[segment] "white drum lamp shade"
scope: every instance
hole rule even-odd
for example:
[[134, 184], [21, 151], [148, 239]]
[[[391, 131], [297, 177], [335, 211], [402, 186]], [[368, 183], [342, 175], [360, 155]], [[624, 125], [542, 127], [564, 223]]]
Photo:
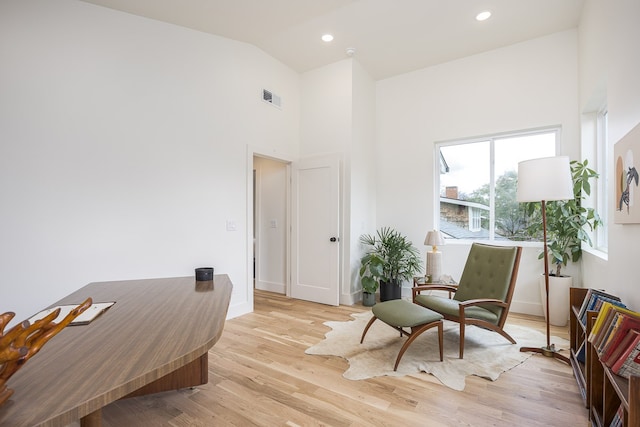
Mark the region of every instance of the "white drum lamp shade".
[[439, 281], [442, 275], [442, 253], [437, 250], [437, 246], [441, 246], [445, 244], [444, 238], [441, 232], [434, 230], [427, 233], [424, 243], [427, 246], [432, 246], [432, 252], [427, 252], [426, 265], [426, 274], [431, 277], [431, 281]]
[[517, 202], [535, 202], [561, 200], [565, 200], [573, 198], [573, 187], [569, 159], [567, 156], [558, 156], [528, 160], [519, 163], [518, 167]]

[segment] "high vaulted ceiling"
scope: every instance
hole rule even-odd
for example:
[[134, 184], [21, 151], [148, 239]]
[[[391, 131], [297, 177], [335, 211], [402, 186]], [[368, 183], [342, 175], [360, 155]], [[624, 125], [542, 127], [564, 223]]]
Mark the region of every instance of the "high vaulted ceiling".
[[[530, 39], [577, 27], [584, 0], [83, 0], [91, 3], [253, 44], [298, 72], [304, 72], [348, 57], [347, 48], [355, 48], [354, 57], [376, 80], [517, 43]], [[476, 13], [489, 9], [493, 15], [489, 20], [481, 22], [475, 20]], [[332, 43], [324, 43], [320, 37], [327, 32], [335, 35]]]

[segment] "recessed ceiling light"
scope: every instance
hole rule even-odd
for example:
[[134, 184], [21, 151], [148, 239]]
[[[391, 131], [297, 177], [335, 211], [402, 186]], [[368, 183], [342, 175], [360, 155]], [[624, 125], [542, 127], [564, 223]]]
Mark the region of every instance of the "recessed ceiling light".
[[325, 42], [330, 42], [332, 41], [334, 37], [330, 34], [325, 34], [322, 36], [322, 40]]
[[489, 11], [484, 11], [477, 14], [476, 19], [476, 20], [481, 21], [487, 20], [490, 16], [491, 18], [491, 12]]

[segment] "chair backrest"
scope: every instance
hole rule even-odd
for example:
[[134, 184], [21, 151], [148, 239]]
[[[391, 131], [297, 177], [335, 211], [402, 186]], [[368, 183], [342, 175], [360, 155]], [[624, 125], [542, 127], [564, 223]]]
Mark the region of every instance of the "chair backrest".
[[[488, 298], [501, 300], [508, 304], [506, 309], [494, 306], [485, 306], [500, 317], [503, 312], [507, 314], [511, 301], [516, 281], [522, 248], [517, 246], [496, 246], [477, 243], [473, 243], [470, 251], [456, 292], [453, 298], [459, 301], [464, 301], [482, 298]], [[498, 323], [504, 323], [506, 316], [502, 317]]]

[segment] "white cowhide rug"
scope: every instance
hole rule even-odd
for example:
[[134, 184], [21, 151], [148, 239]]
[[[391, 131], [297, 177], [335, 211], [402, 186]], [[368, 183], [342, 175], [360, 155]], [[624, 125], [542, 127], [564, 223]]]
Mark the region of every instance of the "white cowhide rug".
[[[360, 344], [361, 333], [373, 314], [369, 311], [351, 315], [355, 320], [342, 322], [330, 321], [323, 323], [332, 328], [326, 335], [324, 340], [308, 348], [305, 352], [312, 355], [331, 355], [345, 358], [349, 363], [349, 368], [342, 374], [346, 379], [357, 380], [381, 376], [400, 376], [417, 374], [423, 372], [432, 374], [443, 384], [455, 390], [463, 390], [465, 386], [465, 376], [474, 375], [495, 381], [501, 373], [509, 370], [527, 360], [533, 354], [520, 352], [520, 347], [542, 347], [546, 345], [546, 335], [535, 330], [518, 325], [507, 325], [506, 330], [518, 342], [514, 346], [497, 333], [473, 326], [467, 326], [466, 333], [464, 359], [458, 359], [459, 343], [459, 325], [448, 321], [444, 322], [444, 361], [440, 363], [437, 340], [437, 327], [425, 332], [417, 338], [404, 355], [395, 373], [393, 368], [397, 355], [406, 337], [401, 338], [399, 333], [389, 326], [378, 320], [370, 327], [363, 344]], [[550, 341], [555, 344], [557, 349], [568, 348], [569, 342], [553, 336]]]

